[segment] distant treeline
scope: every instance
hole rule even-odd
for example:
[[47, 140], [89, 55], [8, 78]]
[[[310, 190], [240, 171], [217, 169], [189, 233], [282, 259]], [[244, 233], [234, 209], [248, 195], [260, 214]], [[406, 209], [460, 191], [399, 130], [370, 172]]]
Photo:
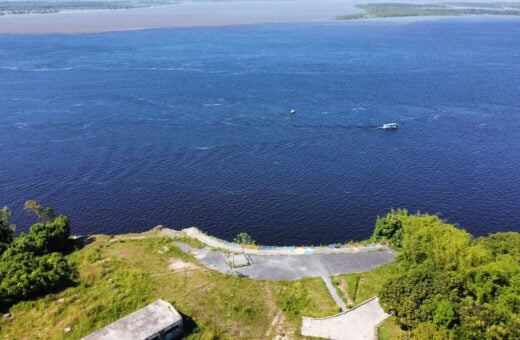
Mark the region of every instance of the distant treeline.
[[111, 1], [88, 1], [84, 0], [72, 1], [61, 1], [0, 1], [0, 15], [15, 14], [54, 13], [65, 10], [88, 10], [111, 9], [125, 9], [145, 7], [160, 5], [172, 4], [178, 2], [175, 0], [143, 0], [133, 1], [129, 0]]
[[410, 215], [404, 210], [390, 212], [384, 217], [378, 218], [371, 242], [388, 242], [398, 253], [396, 264], [397, 276], [386, 282], [380, 293], [380, 301], [387, 312], [393, 314], [401, 327], [411, 332], [412, 339], [520, 339], [520, 233], [510, 232], [492, 234], [486, 237], [474, 238], [467, 232], [444, 222], [436, 216], [422, 214]]
[[454, 2], [445, 2], [447, 3], [424, 4], [396, 3], [378, 3], [357, 5], [357, 7], [365, 10], [367, 12], [363, 13], [341, 16], [336, 18], [340, 20], [346, 20], [370, 18], [398, 17], [421, 16], [449, 16], [472, 15], [497, 15], [516, 16], [520, 15], [520, 3], [508, 3], [504, 2], [490, 3]]

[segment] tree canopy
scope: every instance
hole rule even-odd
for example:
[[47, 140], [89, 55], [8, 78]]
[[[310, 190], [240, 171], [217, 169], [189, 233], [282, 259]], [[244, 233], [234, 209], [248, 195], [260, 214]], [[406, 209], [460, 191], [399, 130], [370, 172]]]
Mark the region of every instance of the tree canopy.
[[15, 226], [9, 224], [9, 219], [11, 215], [10, 211], [7, 207], [3, 207], [5, 208], [0, 209], [0, 255], [7, 248], [8, 244], [12, 242]]
[[246, 232], [242, 232], [238, 234], [237, 235], [233, 241], [238, 244], [243, 245], [253, 245], [255, 244], [255, 240], [247, 233]]
[[406, 210], [391, 211], [386, 217], [378, 218], [372, 239], [390, 243], [398, 252], [398, 261], [401, 272], [398, 278], [385, 283], [380, 293], [380, 300], [385, 310], [395, 315], [397, 321], [403, 328], [411, 330], [412, 337], [428, 339], [520, 339], [520, 234], [515, 232], [493, 234], [486, 237], [474, 238], [467, 232], [452, 225], [444, 223], [439, 217], [425, 214], [410, 215]]
[[36, 214], [41, 221], [47, 221], [55, 217], [54, 211], [52, 208], [48, 207], [44, 207], [33, 200], [27, 200], [24, 205], [24, 209], [29, 212]]
[[66, 286], [76, 279], [76, 271], [68, 262], [64, 255], [72, 246], [70, 239], [70, 229], [68, 218], [62, 215], [51, 218], [50, 213], [39, 216], [41, 221], [31, 226], [28, 233], [23, 233], [13, 238], [14, 226], [8, 225], [8, 219], [11, 214], [7, 208], [3, 208], [0, 213], [0, 307], [5, 308], [19, 301], [57, 290]]

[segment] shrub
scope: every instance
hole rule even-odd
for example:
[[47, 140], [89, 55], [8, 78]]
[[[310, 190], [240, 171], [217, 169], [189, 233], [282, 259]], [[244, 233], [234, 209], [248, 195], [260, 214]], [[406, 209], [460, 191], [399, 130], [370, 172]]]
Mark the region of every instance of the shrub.
[[255, 245], [255, 241], [254, 240], [248, 233], [244, 232], [237, 234], [233, 241], [234, 243], [246, 245]]
[[[46, 219], [42, 220], [31, 227], [29, 233], [21, 233], [18, 237], [12, 238], [12, 227], [5, 227], [8, 215], [4, 207], [0, 228], [0, 235], [5, 237], [0, 242], [2, 252], [0, 258], [0, 306], [5, 308], [19, 301], [62, 289], [75, 281], [77, 274], [75, 269], [64, 256], [64, 252], [71, 248], [72, 244], [70, 240], [70, 228], [67, 216], [59, 216], [50, 220], [50, 214], [45, 215]], [[34, 201], [29, 206], [38, 205]], [[46, 211], [51, 211], [48, 207]]]
[[[520, 308], [520, 233], [499, 233], [476, 239], [465, 231], [445, 223], [435, 216], [421, 214], [409, 215], [405, 211], [392, 212], [382, 219], [377, 220], [373, 238], [392, 240], [399, 254], [397, 260], [401, 271], [397, 279], [385, 282], [380, 292], [380, 300], [386, 311], [394, 314], [399, 325], [412, 330], [411, 335], [417, 338], [512, 338], [520, 338], [518, 313]], [[397, 232], [403, 233], [399, 236], [400, 244], [394, 242]]]
[[375, 242], [388, 241], [392, 245], [399, 248], [402, 246], [403, 232], [402, 227], [402, 223], [397, 215], [393, 211], [384, 217], [378, 217], [376, 223], [373, 234], [369, 242]]
[[52, 221], [44, 222], [40, 222], [33, 225], [30, 229], [29, 235], [32, 241], [40, 251], [44, 253], [55, 252], [63, 252], [69, 247], [70, 243], [69, 239], [70, 235], [70, 228], [67, 216], [60, 215]]
[[8, 222], [11, 213], [7, 207], [3, 207], [5, 208], [0, 209], [0, 256], [12, 241], [15, 228], [13, 225], [9, 225]]
[[30, 253], [18, 253], [14, 257], [6, 258], [2, 258], [0, 262], [0, 276], [2, 280], [0, 283], [0, 305], [7, 306], [18, 301], [38, 296], [44, 293], [52, 292], [65, 287], [75, 280], [75, 271], [71, 267], [63, 255], [59, 253], [53, 253], [40, 256], [35, 256]]

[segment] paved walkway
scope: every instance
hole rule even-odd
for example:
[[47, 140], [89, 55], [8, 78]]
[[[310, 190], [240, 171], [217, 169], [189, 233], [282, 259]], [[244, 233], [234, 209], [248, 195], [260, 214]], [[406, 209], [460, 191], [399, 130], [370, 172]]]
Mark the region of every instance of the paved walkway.
[[341, 310], [343, 312], [347, 311], [347, 308], [343, 300], [339, 295], [330, 278], [330, 277], [326, 276], [322, 276], [322, 280], [323, 280], [331, 296], [335, 302]]
[[383, 250], [387, 250], [388, 248], [378, 244], [356, 247], [347, 247], [345, 246], [336, 248], [334, 247], [294, 247], [290, 246], [284, 247], [279, 247], [253, 246], [244, 248], [237, 244], [228, 242], [208, 235], [204, 233], [197, 228], [193, 227], [181, 230], [189, 237], [194, 238], [211, 247], [222, 249], [230, 252], [243, 253], [254, 255], [298, 255], [321, 254], [355, 253], [376, 251]]
[[213, 250], [207, 246], [202, 249], [194, 248], [180, 242], [175, 242], [178, 247], [185, 252], [193, 254], [203, 265], [220, 272], [248, 277], [255, 279], [278, 280], [291, 280], [308, 277], [332, 276], [341, 274], [367, 271], [394, 260], [395, 255], [391, 250], [383, 249], [377, 251], [331, 254], [318, 254], [297, 256], [277, 255], [266, 256], [258, 255], [248, 255], [251, 265], [237, 268], [230, 268], [225, 252]]
[[304, 317], [302, 323], [301, 334], [305, 336], [318, 337], [339, 340], [371, 340], [377, 338], [377, 326], [389, 316], [380, 306], [377, 298], [374, 298], [358, 306], [343, 313], [334, 316], [323, 318], [310, 318]]

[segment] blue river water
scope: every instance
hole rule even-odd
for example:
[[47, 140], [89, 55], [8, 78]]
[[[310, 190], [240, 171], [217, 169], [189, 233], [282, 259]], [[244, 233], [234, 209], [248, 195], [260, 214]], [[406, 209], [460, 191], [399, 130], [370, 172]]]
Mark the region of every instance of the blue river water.
[[[478, 236], [499, 231], [520, 230], [520, 19], [465, 18], [422, 21], [366, 21], [151, 30], [77, 35], [0, 35], [0, 204], [8, 205], [15, 213], [12, 220], [23, 231], [32, 220], [22, 209], [24, 200], [33, 198], [70, 216], [75, 234], [144, 231], [158, 224], [181, 228], [195, 225], [216, 236], [228, 239], [245, 230], [263, 244], [323, 244], [369, 237], [376, 217], [393, 207], [435, 213]], [[391, 132], [376, 128], [387, 122], [397, 122], [401, 128]], [[298, 113], [288, 114], [293, 106]]]

